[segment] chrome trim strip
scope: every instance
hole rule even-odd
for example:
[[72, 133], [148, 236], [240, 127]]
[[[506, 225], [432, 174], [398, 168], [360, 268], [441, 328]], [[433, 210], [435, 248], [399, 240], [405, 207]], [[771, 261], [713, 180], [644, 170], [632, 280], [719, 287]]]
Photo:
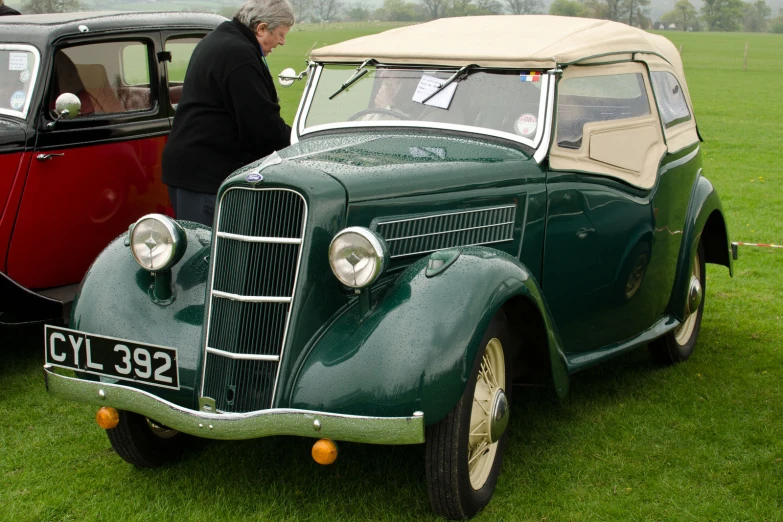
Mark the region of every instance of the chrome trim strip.
[[303, 110], [301, 115], [298, 115], [299, 120], [293, 123], [297, 127], [298, 137], [300, 137], [304, 134], [305, 122], [311, 106], [315, 91], [324, 65], [318, 65], [312, 78], [312, 84], [306, 94], [306, 100], [304, 104]]
[[[29, 52], [33, 54], [35, 59], [31, 72], [29, 93], [26, 97], [22, 111], [0, 108], [0, 114], [26, 119], [33, 98], [38, 87], [38, 74], [41, 62], [41, 56], [39, 50], [35, 47], [31, 45], [21, 44], [0, 44], [0, 50], [6, 50], [11, 51], [16, 50]], [[13, 71], [19, 74], [22, 71]]]
[[[538, 119], [539, 124], [544, 123], [540, 130], [536, 135], [533, 147], [536, 150], [539, 146], [545, 133], [546, 119], [547, 94], [541, 96], [539, 108]], [[550, 79], [550, 75], [546, 74], [541, 77], [542, 86], [541, 87], [544, 93], [548, 93]]]
[[[208, 413], [189, 409], [161, 399], [150, 393], [126, 386], [77, 379], [55, 373], [50, 365], [44, 365], [44, 371], [47, 393], [62, 399], [131, 411], [154, 420], [176, 430], [199, 437], [223, 440], [241, 440], [276, 435], [291, 435], [353, 442], [383, 444], [419, 444], [425, 441], [424, 416], [419, 414], [408, 417], [375, 417], [348, 415], [297, 409], [276, 409], [240, 414], [226, 414]], [[315, 420], [320, 425], [320, 431], [315, 430]]]
[[495, 227], [506, 226], [504, 225], [514, 224], [514, 220], [510, 222], [505, 222], [489, 225], [475, 227], [461, 228], [452, 230], [409, 236], [390, 239], [384, 239], [387, 243], [395, 241], [425, 237], [433, 236], [438, 235], [443, 235], [463, 232], [471, 230], [483, 229]]
[[241, 302], [262, 303], [290, 303], [293, 298], [287, 297], [261, 296], [247, 296], [214, 290], [212, 292], [212, 296], [220, 298], [223, 298]]
[[515, 208], [515, 205], [500, 205], [502, 206], [489, 207], [464, 211], [441, 213], [436, 213], [412, 218], [386, 221], [380, 220], [376, 221], [376, 228], [381, 225], [392, 224], [429, 219], [439, 217], [466, 214], [511, 208]]
[[265, 355], [243, 354], [236, 354], [207, 346], [206, 351], [207, 353], [211, 353], [232, 359], [237, 360], [263, 361], [272, 362], [279, 362], [279, 356], [273, 355]]
[[283, 238], [273, 237], [251, 236], [242, 235], [224, 232], [217, 232], [217, 236], [221, 238], [254, 243], [266, 243], [289, 244], [301, 244], [302, 240], [298, 238]]
[[[212, 242], [211, 258], [212, 262], [210, 273], [210, 286], [205, 310], [207, 319], [203, 343], [204, 345], [202, 371], [199, 396], [204, 396], [207, 351], [211, 322], [211, 298], [214, 292], [214, 277], [216, 262], [216, 255], [219, 236]], [[215, 218], [216, 232], [219, 224], [223, 206], [223, 199], [231, 190], [273, 191], [290, 192], [301, 198], [304, 210], [302, 220], [301, 241], [304, 241], [308, 220], [308, 209], [307, 201], [298, 191], [282, 188], [265, 188], [231, 187], [223, 193], [218, 204]], [[280, 365], [279, 361], [283, 358], [289, 330], [290, 319], [297, 288], [298, 278], [301, 265], [302, 253], [303, 248], [300, 248], [295, 271], [292, 294], [290, 298], [291, 308], [288, 312], [284, 329], [284, 333], [280, 348], [278, 366], [270, 403], [274, 404], [279, 379]]]
[[303, 136], [320, 131], [340, 129], [371, 128], [417, 128], [450, 130], [464, 132], [501, 138], [520, 143], [533, 148], [533, 141], [528, 139], [519, 137], [515, 134], [482, 127], [426, 121], [410, 121], [403, 120], [399, 121], [358, 121], [324, 124], [310, 127], [300, 135]]
[[[550, 145], [554, 116], [553, 112], [554, 108], [554, 98], [557, 82], [554, 81], [549, 84], [549, 89], [547, 95], [547, 111], [545, 119], [545, 126], [543, 135], [541, 141], [534, 154], [533, 158], [539, 165], [545, 159], [548, 153]], [[554, 76], [554, 74], [548, 74], [548, 76]]]
[[300, 100], [291, 128], [290, 143], [292, 145], [298, 143], [298, 134], [299, 118], [302, 113], [313, 78], [316, 68], [315, 62], [309, 61], [308, 62], [307, 80], [303, 91], [303, 95]]
[[[468, 244], [464, 245], [458, 245], [458, 247], [479, 246], [501, 243], [506, 242], [513, 241], [513, 237], [510, 238], [499, 240]], [[397, 254], [389, 257], [393, 258], [391, 259], [410, 256], [416, 255], [425, 254], [437, 251], [438, 250], [424, 250], [426, 251], [414, 252], [411, 253]]]

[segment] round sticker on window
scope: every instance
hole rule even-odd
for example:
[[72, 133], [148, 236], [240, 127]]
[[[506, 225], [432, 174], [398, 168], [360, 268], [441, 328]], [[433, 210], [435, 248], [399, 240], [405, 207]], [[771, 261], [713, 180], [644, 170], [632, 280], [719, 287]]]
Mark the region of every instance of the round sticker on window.
[[29, 81], [31, 77], [31, 73], [28, 69], [24, 69], [26, 70], [21, 71], [19, 78], [22, 83], [25, 83]]
[[532, 114], [524, 114], [519, 117], [516, 123], [516, 133], [525, 137], [529, 137], [535, 134], [537, 127], [537, 118]]
[[21, 109], [25, 102], [26, 97], [24, 91], [17, 91], [12, 94], [10, 101], [10, 105], [12, 109], [17, 110]]

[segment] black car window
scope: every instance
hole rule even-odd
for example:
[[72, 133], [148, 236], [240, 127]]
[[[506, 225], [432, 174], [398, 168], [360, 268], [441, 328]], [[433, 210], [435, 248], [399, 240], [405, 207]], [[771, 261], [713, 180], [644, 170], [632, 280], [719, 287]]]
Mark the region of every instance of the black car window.
[[181, 95], [187, 68], [193, 52], [201, 37], [188, 37], [184, 38], [172, 38], [166, 41], [165, 50], [171, 54], [171, 61], [168, 65], [169, 96], [171, 105], [176, 108]]
[[651, 72], [652, 84], [662, 121], [665, 127], [668, 128], [691, 119], [690, 113], [680, 85], [674, 75], [669, 72]]
[[61, 94], [67, 92], [77, 95], [81, 102], [81, 116], [140, 111], [153, 108], [150, 77], [149, 48], [147, 44], [137, 41], [123, 41], [121, 42], [106, 42], [69, 47], [57, 51], [55, 55], [53, 87], [49, 104], [50, 110], [54, 108], [56, 98]]
[[636, 117], [650, 114], [649, 104], [642, 75], [637, 73], [612, 75], [577, 77], [563, 80], [559, 85], [557, 113], [557, 146], [576, 149], [581, 147], [584, 124], [591, 122], [616, 120]]

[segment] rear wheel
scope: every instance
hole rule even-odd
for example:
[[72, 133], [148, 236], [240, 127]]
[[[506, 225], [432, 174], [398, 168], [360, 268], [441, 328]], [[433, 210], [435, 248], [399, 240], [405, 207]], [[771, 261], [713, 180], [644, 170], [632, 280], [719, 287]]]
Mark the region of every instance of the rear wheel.
[[505, 315], [500, 311], [493, 319], [481, 342], [481, 347], [463, 396], [453, 410], [440, 422], [427, 428], [425, 458], [428, 492], [432, 508], [438, 515], [451, 519], [464, 519], [473, 516], [491, 500], [499, 474], [506, 437], [505, 429], [509, 416], [508, 404], [510, 388], [506, 370], [510, 368], [509, 349], [509, 335]]
[[140, 468], [154, 468], [179, 459], [184, 452], [188, 438], [187, 436], [177, 431], [158, 424], [141, 415], [127, 411], [119, 410], [119, 424], [114, 428], [105, 430], [112, 447], [117, 454], [126, 461]]
[[[649, 344], [649, 350], [654, 361], [660, 364], [667, 365], [683, 362], [689, 358], [694, 349], [700, 329], [704, 306], [706, 289], [705, 264], [703, 247], [700, 242], [694, 258], [688, 297], [691, 303], [694, 303], [693, 299], [698, 297], [698, 303], [693, 305], [693, 309], [684, 320], [681, 325], [671, 332]], [[693, 292], [698, 292], [699, 296], [695, 296]]]

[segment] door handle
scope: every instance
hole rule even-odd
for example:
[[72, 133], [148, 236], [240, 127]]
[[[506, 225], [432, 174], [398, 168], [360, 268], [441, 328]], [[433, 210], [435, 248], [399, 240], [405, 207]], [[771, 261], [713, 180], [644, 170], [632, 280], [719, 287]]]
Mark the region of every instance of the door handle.
[[54, 157], [59, 157], [64, 156], [64, 153], [60, 153], [48, 154], [41, 153], [36, 156], [37, 161], [46, 161]]

